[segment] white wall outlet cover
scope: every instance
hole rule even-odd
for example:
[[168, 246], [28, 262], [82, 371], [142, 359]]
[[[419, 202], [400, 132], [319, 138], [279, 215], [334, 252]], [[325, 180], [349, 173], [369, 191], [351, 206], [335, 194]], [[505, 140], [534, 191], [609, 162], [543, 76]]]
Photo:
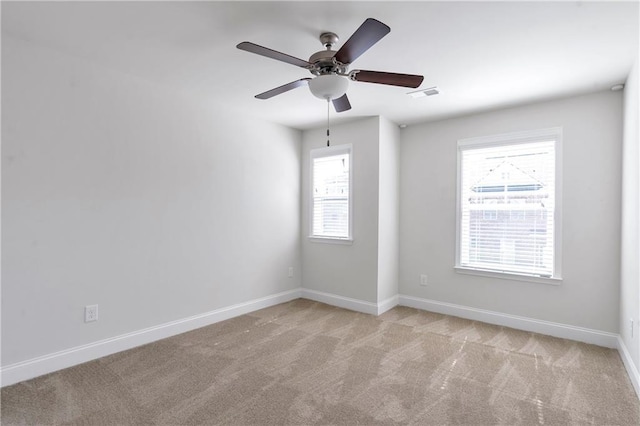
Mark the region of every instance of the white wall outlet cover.
[[88, 305], [86, 306], [85, 307], [85, 322], [90, 322], [97, 321], [98, 317], [98, 305]]

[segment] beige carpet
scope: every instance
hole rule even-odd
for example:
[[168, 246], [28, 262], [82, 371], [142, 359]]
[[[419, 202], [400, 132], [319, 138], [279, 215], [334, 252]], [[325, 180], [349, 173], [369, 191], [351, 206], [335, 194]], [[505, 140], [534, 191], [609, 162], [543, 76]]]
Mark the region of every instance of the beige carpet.
[[345, 424], [378, 425], [402, 424], [533, 425], [597, 424], [640, 425], [640, 405], [617, 351], [609, 349], [402, 307], [398, 307], [378, 317], [353, 312], [306, 300], [299, 299], [2, 389], [1, 394], [2, 424], [85, 424], [89, 425], [142, 424], [184, 425], [191, 424]]

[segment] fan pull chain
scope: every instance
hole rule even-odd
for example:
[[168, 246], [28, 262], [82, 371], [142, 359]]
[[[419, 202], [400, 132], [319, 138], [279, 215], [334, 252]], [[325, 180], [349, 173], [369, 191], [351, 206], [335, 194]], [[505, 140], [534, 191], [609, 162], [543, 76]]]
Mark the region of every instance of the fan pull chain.
[[330, 127], [329, 118], [330, 108], [329, 103], [330, 105], [330, 99], [327, 99], [327, 147], [331, 146], [330, 145]]

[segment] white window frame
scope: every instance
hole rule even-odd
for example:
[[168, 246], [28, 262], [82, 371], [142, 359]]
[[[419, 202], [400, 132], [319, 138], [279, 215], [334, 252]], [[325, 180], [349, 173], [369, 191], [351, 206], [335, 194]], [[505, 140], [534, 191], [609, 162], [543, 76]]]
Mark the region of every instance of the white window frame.
[[[353, 149], [352, 144], [344, 144], [313, 149], [310, 151], [309, 172], [310, 179], [309, 184], [309, 240], [313, 242], [340, 244], [353, 244]], [[314, 182], [314, 159], [319, 158], [343, 154], [349, 154], [349, 192], [348, 199], [349, 203], [348, 210], [348, 237], [334, 237], [315, 235], [313, 234], [314, 202], [313, 192]]]
[[[455, 262], [454, 269], [459, 273], [496, 278], [559, 285], [562, 280], [562, 153], [562, 146], [563, 130], [561, 126], [550, 128], [502, 134], [471, 138], [458, 140], [457, 147], [457, 183], [456, 206], [456, 231]], [[554, 224], [554, 258], [553, 272], [550, 277], [546, 277], [509, 271], [488, 270], [460, 265], [461, 255], [461, 224], [462, 215], [461, 196], [462, 172], [461, 168], [462, 151], [470, 147], [479, 148], [486, 148], [494, 146], [511, 145], [546, 140], [555, 140], [555, 201]]]

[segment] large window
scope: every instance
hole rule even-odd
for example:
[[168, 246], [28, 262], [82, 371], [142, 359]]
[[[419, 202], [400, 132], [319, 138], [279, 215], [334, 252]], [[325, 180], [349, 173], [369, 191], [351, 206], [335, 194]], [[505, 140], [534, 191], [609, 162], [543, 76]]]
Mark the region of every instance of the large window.
[[338, 240], [351, 240], [351, 144], [330, 147], [311, 150], [311, 180], [312, 184], [311, 203], [311, 237]]
[[462, 140], [458, 142], [458, 202], [456, 267], [462, 270], [550, 278], [560, 278], [560, 189], [559, 158], [561, 151], [561, 129], [555, 128], [537, 131]]

